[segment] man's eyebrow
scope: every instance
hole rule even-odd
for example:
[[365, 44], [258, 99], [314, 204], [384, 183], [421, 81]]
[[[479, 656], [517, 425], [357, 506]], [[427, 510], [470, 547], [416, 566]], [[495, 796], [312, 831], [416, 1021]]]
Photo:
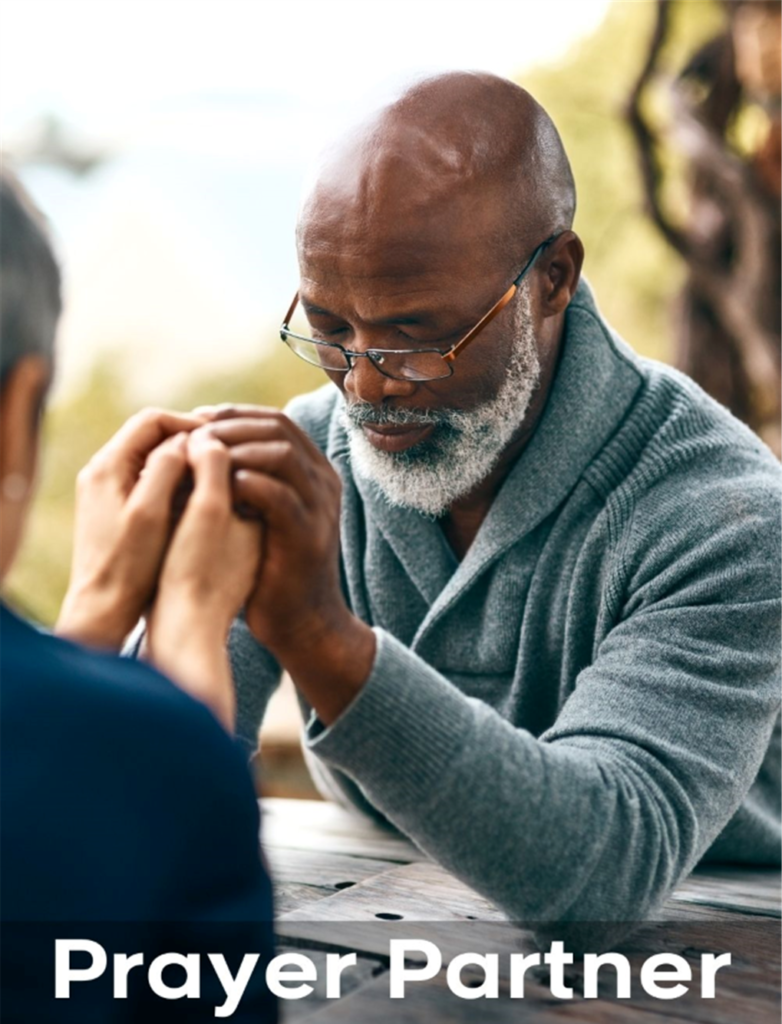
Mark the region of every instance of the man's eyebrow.
[[335, 316], [335, 314], [330, 311], [315, 304], [302, 297], [300, 299], [302, 305], [308, 312], [328, 316]]
[[[415, 311], [405, 316], [380, 318], [373, 322], [380, 325], [400, 326], [407, 325], [416, 325], [424, 323], [433, 319], [435, 315], [430, 311]], [[308, 313], [342, 319], [337, 314], [305, 299], [301, 298], [301, 303]]]
[[396, 326], [399, 325], [416, 325], [428, 319], [431, 319], [431, 314], [415, 313], [414, 314], [402, 317], [395, 317], [383, 319], [377, 322]]

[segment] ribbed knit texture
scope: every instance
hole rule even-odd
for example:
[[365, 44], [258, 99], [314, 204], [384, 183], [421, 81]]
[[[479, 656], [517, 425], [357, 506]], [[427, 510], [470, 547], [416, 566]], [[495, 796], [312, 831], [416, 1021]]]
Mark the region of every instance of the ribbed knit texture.
[[[328, 455], [343, 478], [342, 565], [346, 598], [355, 613], [376, 629], [379, 648], [370, 678], [349, 708], [325, 730], [304, 703], [306, 756], [324, 793], [391, 822], [433, 857], [519, 921], [636, 921], [648, 915], [701, 857], [775, 864], [779, 859], [780, 466], [761, 442], [681, 373], [637, 356], [602, 320], [584, 283], [568, 310], [562, 356], [543, 418], [500, 492], [466, 558], [459, 564], [435, 521], [389, 506], [374, 486], [353, 476], [339, 413], [341, 399], [332, 385], [295, 401], [288, 410]], [[239, 622], [230, 642], [239, 692], [240, 733], [252, 743], [266, 703], [279, 678], [279, 668]]]

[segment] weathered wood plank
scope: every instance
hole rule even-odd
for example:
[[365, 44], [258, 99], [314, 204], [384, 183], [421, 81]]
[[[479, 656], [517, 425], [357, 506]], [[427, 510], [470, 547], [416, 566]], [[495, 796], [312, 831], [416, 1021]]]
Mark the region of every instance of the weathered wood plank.
[[319, 851], [290, 849], [282, 847], [272, 847], [265, 851], [267, 861], [275, 881], [282, 882], [295, 882], [320, 886], [332, 889], [342, 889], [395, 866], [394, 862]]
[[274, 910], [275, 916], [284, 915], [298, 909], [315, 904], [326, 897], [332, 895], [336, 890], [332, 888], [289, 882], [274, 881]]
[[[291, 849], [385, 861], [389, 863], [427, 862], [428, 858], [414, 845], [396, 831], [385, 827], [328, 802], [275, 799], [261, 800], [264, 815], [263, 842], [271, 859], [273, 851]], [[774, 869], [754, 869], [726, 866], [699, 868], [678, 887], [672, 898], [678, 901], [728, 909], [743, 913], [758, 913], [779, 918], [782, 911], [782, 884], [779, 871]], [[295, 881], [318, 884], [315, 880], [301, 877]]]
[[457, 921], [442, 922], [406, 920], [397, 922], [372, 919], [345, 918], [340, 920], [326, 919], [314, 919], [311, 910], [318, 911], [319, 903], [282, 916], [275, 924], [275, 932], [281, 940], [341, 952], [358, 952], [388, 961], [391, 939], [403, 939], [409, 941], [423, 940], [434, 943], [442, 953], [444, 964], [468, 950], [505, 955], [522, 949], [530, 952], [535, 949], [531, 933], [503, 921]]
[[[615, 1024], [672, 1024], [682, 1019], [672, 1013], [630, 1009], [625, 1005], [602, 1000], [567, 1003], [553, 998], [548, 990], [531, 980], [523, 999], [510, 999], [508, 982], [500, 981], [499, 999], [468, 1000], [458, 997], [448, 989], [445, 971], [441, 971], [434, 979], [409, 985], [404, 999], [390, 1001], [388, 974], [383, 975], [364, 985], [342, 1000], [329, 1003], [320, 1008], [313, 1019], [316, 1024], [365, 1024], [369, 1021], [393, 1020], [394, 1024], [473, 1024], [508, 1024], [522, 1021], [526, 1024], [553, 1024], [558, 1021]], [[466, 970], [463, 976], [466, 982], [471, 978]], [[479, 981], [478, 975], [470, 980]]]
[[280, 916], [302, 907], [306, 907], [338, 892], [350, 888], [359, 882], [395, 866], [393, 862], [374, 860], [343, 855], [277, 848], [269, 848], [265, 852], [274, 883], [275, 903], [275, 915]]
[[265, 849], [277, 847], [305, 850], [314, 850], [386, 860], [401, 863], [429, 860], [425, 854], [396, 830], [371, 821], [328, 802], [287, 800], [276, 798], [260, 800], [262, 813], [261, 843]]
[[[529, 1012], [523, 1001], [480, 1000], [476, 1001], [460, 999], [448, 990], [444, 971], [430, 981], [410, 986], [404, 999], [390, 1000], [388, 974], [380, 976], [343, 999], [326, 1004], [312, 1019], [318, 1024], [364, 1024], [370, 1021], [393, 1020], [394, 1024], [473, 1024], [478, 1020], [483, 1024], [502, 1024], [523, 1019], [526, 1024], [536, 1024], [543, 1019]], [[649, 1024], [664, 1024], [656, 1021]]]
[[676, 900], [672, 896], [650, 920], [655, 921], [711, 921], [725, 917], [731, 917], [735, 913], [738, 919], [743, 919], [744, 915], [724, 908], [718, 908], [702, 904]]
[[[296, 914], [301, 919], [309, 914], [309, 920], [403, 920], [426, 921], [475, 920], [506, 920], [505, 916], [490, 903], [437, 864], [425, 862], [393, 867], [369, 877], [355, 885], [322, 900], [313, 916], [309, 908]], [[292, 920], [295, 915], [286, 915], [286, 920]]]
[[[283, 916], [276, 926], [280, 935], [387, 958], [391, 938], [424, 939], [439, 947], [445, 964], [463, 952], [500, 953], [500, 975], [507, 977], [507, 953], [535, 950], [531, 933], [505, 922], [492, 906], [434, 864], [416, 864], [392, 868], [336, 895]], [[679, 919], [648, 923], [618, 947], [629, 958], [637, 978], [642, 960], [655, 953], [670, 952], [686, 957], [693, 965], [694, 986], [699, 989], [699, 969], [702, 952], [731, 952], [734, 958], [729, 974], [721, 975], [718, 1003], [689, 997], [675, 1002], [675, 1009], [647, 996], [639, 986], [631, 1017], [627, 1005], [615, 1001], [610, 971], [600, 990], [608, 999], [550, 1004], [546, 1013], [562, 1020], [627, 1022], [635, 1019], [636, 1010], [651, 1019], [661, 1018], [713, 1024], [769, 1024], [778, 1010], [779, 978], [779, 936], [775, 922], [695, 905], [678, 904]], [[567, 972], [573, 989], [582, 991], [583, 966], [577, 961]], [[385, 918], [377, 915], [397, 916], [398, 920], [383, 925]], [[534, 972], [546, 983], [547, 968]], [[457, 1009], [451, 1019], [461, 1020]]]
[[[389, 999], [387, 974], [362, 987], [339, 1003], [332, 1003], [318, 1011], [317, 1024], [390, 1019], [395, 1022], [464, 1021], [498, 1022], [524, 1020], [526, 1024], [560, 1021], [587, 1024], [662, 1024], [667, 1021], [694, 1024], [779, 1024], [779, 937], [772, 922], [764, 922], [759, 936], [757, 919], [745, 918], [747, 948], [737, 948], [736, 917], [719, 922], [644, 926], [629, 944], [619, 947], [632, 965], [631, 999], [616, 999], [615, 973], [610, 967], [602, 969], [598, 977], [598, 999], [584, 999], [583, 960], [564, 967], [564, 983], [574, 992], [571, 1000], [553, 997], [548, 966], [530, 968], [524, 982], [524, 998], [509, 998], [509, 957], [478, 937], [483, 929], [504, 927], [498, 923], [481, 925], [478, 929], [455, 922], [439, 924], [423, 923], [394, 927], [385, 937], [412, 938], [416, 929], [425, 929], [425, 936], [443, 951], [446, 963], [458, 928], [460, 951], [499, 952], [500, 999], [468, 1001], [452, 994], [447, 988], [444, 971], [430, 982], [409, 983], [404, 1001]], [[693, 972], [687, 995], [672, 1001], [662, 1001], [646, 993], [640, 984], [640, 966], [649, 956], [666, 950], [687, 958]], [[701, 998], [700, 964], [702, 952], [732, 951], [735, 962], [718, 974], [716, 999]], [[461, 976], [465, 984], [482, 984], [483, 971], [465, 967]], [[373, 929], [367, 923], [357, 926], [332, 924], [334, 936], [343, 934], [342, 928]], [[509, 942], [504, 953], [532, 951], [524, 937], [520, 949]], [[715, 923], [729, 930], [721, 933], [713, 928]], [[506, 940], [514, 933], [505, 925]]]
[[726, 908], [741, 913], [754, 913], [775, 917], [782, 917], [782, 879], [777, 869], [751, 869], [735, 867], [698, 868], [676, 890], [672, 898], [679, 901], [697, 903], [712, 907]]

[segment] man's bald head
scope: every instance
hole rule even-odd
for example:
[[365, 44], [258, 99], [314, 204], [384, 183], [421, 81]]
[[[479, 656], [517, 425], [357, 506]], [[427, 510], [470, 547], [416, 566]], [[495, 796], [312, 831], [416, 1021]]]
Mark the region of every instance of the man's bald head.
[[493, 260], [511, 267], [545, 238], [571, 227], [575, 210], [575, 189], [570, 166], [556, 128], [546, 112], [526, 91], [507, 80], [489, 74], [459, 72], [433, 77], [417, 84], [362, 125], [328, 153], [316, 183], [302, 210], [298, 234], [301, 251], [340, 250], [379, 244], [409, 260], [420, 242], [424, 261], [427, 248], [458, 246], [464, 242], [455, 226], [474, 223], [476, 232], [475, 244], [487, 240]]

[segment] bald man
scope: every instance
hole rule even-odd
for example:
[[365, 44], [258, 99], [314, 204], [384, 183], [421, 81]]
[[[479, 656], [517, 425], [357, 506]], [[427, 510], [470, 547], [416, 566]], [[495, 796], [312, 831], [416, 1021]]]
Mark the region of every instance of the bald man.
[[266, 511], [265, 550], [259, 585], [230, 642], [239, 690], [239, 731], [254, 746], [264, 707], [285, 668], [298, 689], [306, 724], [303, 744], [323, 794], [391, 823], [518, 922], [635, 921], [649, 915], [702, 857], [776, 864], [780, 850], [779, 779], [779, 465], [760, 440], [683, 375], [636, 355], [605, 323], [581, 274], [584, 247], [572, 228], [576, 196], [569, 165], [554, 124], [527, 92], [491, 75], [458, 73], [421, 82], [330, 151], [298, 222], [299, 292], [281, 334], [294, 353], [323, 368], [331, 382], [280, 412], [234, 408], [212, 429], [233, 448], [235, 466], [256, 469], [254, 501]]

